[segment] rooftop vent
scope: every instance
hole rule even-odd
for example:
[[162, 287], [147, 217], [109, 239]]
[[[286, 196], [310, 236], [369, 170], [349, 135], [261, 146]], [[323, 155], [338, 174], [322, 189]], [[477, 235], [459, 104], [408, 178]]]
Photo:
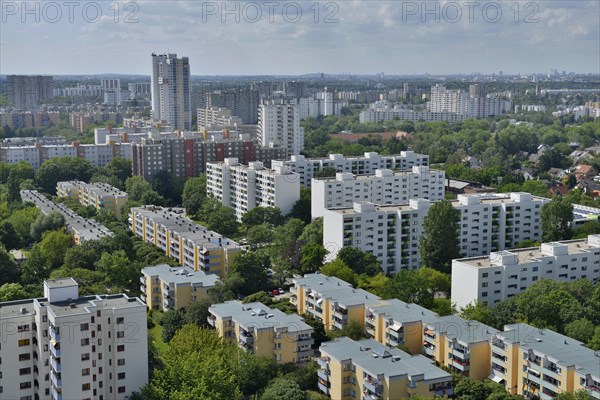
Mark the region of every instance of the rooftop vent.
[[20, 310], [21, 314], [26, 314], [27, 312], [27, 308], [25, 307], [21, 307]]

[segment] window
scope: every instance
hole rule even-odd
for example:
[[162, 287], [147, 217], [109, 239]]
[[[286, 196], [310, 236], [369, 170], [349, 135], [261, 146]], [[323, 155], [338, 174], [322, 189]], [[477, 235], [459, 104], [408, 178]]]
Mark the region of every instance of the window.
[[27, 375], [31, 374], [31, 368], [29, 367], [25, 368], [21, 368], [19, 371], [19, 375]]
[[118, 345], [117, 348], [117, 352], [123, 352], [125, 350], [125, 346], [123, 345]]
[[85, 346], [89, 345], [90, 341], [89, 338], [84, 338], [82, 339], [81, 340], [81, 346]]
[[90, 355], [89, 353], [85, 353], [81, 355], [81, 361], [86, 361], [90, 359]]
[[124, 393], [126, 392], [126, 388], [125, 386], [121, 386], [119, 387], [118, 388], [118, 393]]
[[125, 359], [118, 359], [117, 361], [117, 365], [120, 366], [124, 366], [125, 364]]
[[26, 361], [31, 359], [31, 355], [28, 353], [24, 353], [19, 355], [19, 361]]
[[116, 319], [116, 323], [118, 324], [122, 324], [124, 323], [124, 319], [123, 317], [119, 317]]
[[90, 370], [89, 368], [85, 368], [83, 369], [82, 370], [82, 376], [86, 376], [90, 375]]
[[21, 339], [18, 341], [18, 345], [19, 347], [28, 346], [30, 343], [30, 339]]
[[117, 338], [124, 338], [124, 331], [118, 331], [117, 334]]
[[89, 330], [89, 325], [88, 323], [84, 323], [80, 325], [80, 331], [85, 331]]
[[121, 372], [119, 373], [118, 374], [117, 379], [120, 380], [126, 379], [125, 378], [125, 372]]
[[82, 384], [82, 391], [86, 391], [90, 390], [90, 383], [84, 383], [86, 384]]
[[18, 332], [25, 332], [30, 330], [30, 326], [28, 325], [19, 325], [18, 328]]
[[30, 389], [32, 387], [32, 383], [30, 382], [23, 382], [21, 383], [20, 384], [20, 389], [22, 390], [26, 389]]

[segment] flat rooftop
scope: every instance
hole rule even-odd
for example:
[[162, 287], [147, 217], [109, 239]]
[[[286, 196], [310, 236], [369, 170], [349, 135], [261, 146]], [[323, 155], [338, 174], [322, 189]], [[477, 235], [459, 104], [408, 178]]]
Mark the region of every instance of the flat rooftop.
[[75, 231], [82, 241], [97, 240], [105, 236], [111, 236], [114, 234], [109, 229], [92, 219], [87, 220], [80, 216], [69, 208], [62, 204], [54, 203], [38, 192], [33, 190], [21, 190], [21, 197], [24, 202], [32, 202], [40, 209], [42, 213], [47, 214], [54, 212], [58, 212], [64, 216], [66, 230], [69, 232]]
[[381, 315], [386, 318], [391, 319], [396, 323], [405, 323], [421, 321], [437, 316], [437, 314], [425, 308], [413, 303], [406, 303], [397, 299], [390, 299], [371, 304], [368, 308], [370, 312], [376, 315]]
[[361, 304], [369, 305], [377, 302], [381, 300], [378, 296], [372, 294], [362, 289], [355, 289], [348, 283], [336, 277], [331, 277], [321, 274], [308, 274], [301, 278], [294, 279], [294, 282], [311, 289], [311, 293], [315, 293], [319, 298], [328, 298], [342, 306], [349, 306]]
[[565, 366], [578, 366], [577, 371], [584, 374], [592, 374], [596, 379], [600, 378], [600, 354], [584, 346], [584, 344], [571, 338], [547, 329], [539, 329], [523, 323], [519, 323], [505, 326], [503, 332], [499, 332], [496, 336], [509, 343], [518, 343], [521, 347], [532, 350], [540, 355], [547, 355], [553, 361]]
[[466, 320], [456, 315], [440, 316], [429, 316], [424, 319], [426, 330], [432, 330], [438, 334], [442, 334], [449, 339], [454, 339], [467, 345], [490, 340], [495, 334], [500, 331], [474, 320]]
[[397, 348], [389, 348], [372, 339], [355, 341], [347, 337], [342, 337], [332, 341], [323, 343], [320, 348], [321, 354], [329, 356], [339, 361], [351, 359], [353, 363], [359, 366], [370, 374], [377, 376], [383, 375], [387, 378], [402, 376], [406, 376], [415, 381], [426, 381], [432, 383], [451, 382], [452, 378], [451, 374], [437, 367], [434, 361], [422, 355], [411, 355]]
[[208, 247], [212, 246], [216, 247], [233, 248], [240, 247], [238, 243], [204, 227], [194, 222], [190, 219], [184, 216], [184, 210], [177, 208], [166, 208], [155, 206], [144, 206], [140, 207], [131, 208], [131, 212], [139, 214], [151, 220], [155, 223], [164, 226], [186, 240], [190, 241], [200, 246]]
[[250, 303], [244, 304], [236, 300], [226, 301], [228, 302], [213, 305], [209, 308], [209, 312], [220, 318], [231, 318], [242, 326], [247, 329], [253, 328], [260, 329], [273, 329], [278, 330], [284, 328], [289, 332], [302, 332], [314, 329], [304, 322], [303, 318], [295, 314], [286, 314], [277, 309], [272, 309], [259, 302]]
[[108, 184], [99, 182], [97, 183], [87, 183], [80, 181], [75, 180], [69, 181], [58, 182], [56, 186], [61, 186], [73, 189], [86, 190], [100, 197], [128, 197], [127, 193], [120, 190]]
[[193, 286], [212, 287], [220, 280], [218, 276], [214, 274], [207, 274], [200, 270], [196, 271], [188, 267], [171, 267], [165, 264], [162, 264], [154, 266], [148, 267], [142, 269], [142, 273], [149, 276], [157, 276], [162, 280], [169, 283], [169, 284], [182, 285], [188, 284]]
[[103, 309], [119, 309], [146, 306], [139, 298], [131, 298], [124, 294], [118, 294], [114, 295], [96, 295], [80, 297], [80, 298], [67, 301], [46, 304], [51, 311], [57, 316], [63, 316], [85, 314], [89, 313], [88, 307], [97, 307], [100, 303]]
[[78, 286], [78, 284], [75, 280], [74, 278], [70, 277], [68, 278], [48, 279], [44, 281], [45, 285], [51, 288], [64, 287], [74, 286]]
[[[383, 169], [378, 171], [384, 171], [382, 176], [377, 176], [376, 173], [362, 174], [352, 174], [352, 179], [346, 179], [341, 177], [337, 175], [334, 177], [316, 177], [312, 179], [326, 182], [327, 183], [331, 183], [349, 181], [368, 181], [372, 180], [388, 178], [393, 177], [402, 177], [410, 175], [423, 174], [430, 174], [437, 173], [441, 174], [445, 171], [430, 169], [426, 166], [422, 166], [426, 170], [416, 172], [412, 170], [395, 170]], [[338, 172], [337, 174], [343, 174]]]

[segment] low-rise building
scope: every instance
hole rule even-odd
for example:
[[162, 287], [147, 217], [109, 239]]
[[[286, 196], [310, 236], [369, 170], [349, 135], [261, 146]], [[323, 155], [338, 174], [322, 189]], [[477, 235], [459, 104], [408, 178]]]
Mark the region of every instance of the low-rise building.
[[322, 344], [319, 350], [321, 355], [317, 360], [320, 367], [318, 374], [318, 386], [320, 391], [334, 399], [351, 398], [393, 400], [408, 398], [415, 396], [428, 398], [449, 396], [453, 394], [452, 381], [452, 375], [436, 366], [434, 362], [421, 355], [411, 355], [397, 348], [388, 348], [371, 339], [356, 341], [346, 337], [342, 337]]
[[0, 325], [2, 336], [0, 371], [0, 395], [2, 399], [110, 399], [123, 400], [148, 383], [147, 318], [145, 304], [137, 298], [131, 298], [124, 294], [79, 296], [78, 283], [72, 278], [44, 281], [44, 297], [0, 303]]
[[219, 336], [230, 340], [237, 344], [243, 349], [258, 356], [275, 360], [279, 364], [291, 363], [302, 364], [309, 362], [314, 353], [311, 347], [314, 342], [312, 337], [313, 328], [306, 324], [302, 318], [294, 314], [288, 315], [277, 309], [271, 309], [259, 302], [245, 304], [234, 300], [212, 305], [209, 309], [210, 315], [208, 319], [209, 324], [217, 330]]
[[[381, 263], [382, 270], [386, 273], [396, 273], [403, 269], [418, 269], [421, 265], [419, 245], [425, 219], [431, 206], [431, 201], [423, 199], [411, 199], [407, 205], [388, 205], [378, 206], [372, 203], [354, 203], [354, 208], [341, 208], [324, 211], [324, 227], [323, 244], [329, 252], [326, 259], [333, 260], [342, 247], [351, 246], [373, 254]], [[452, 201], [452, 205], [460, 212], [459, 237], [461, 254], [465, 256], [478, 256], [513, 247], [523, 240], [537, 240], [541, 238], [540, 218], [541, 206], [550, 200], [524, 193], [496, 194], [495, 193], [476, 195], [459, 195], [457, 200]]]
[[140, 279], [141, 284], [140, 289], [142, 293], [141, 297], [146, 303], [149, 309], [162, 311], [175, 310], [185, 307], [192, 303], [208, 298], [208, 290], [214, 287], [217, 282], [221, 282], [216, 274], [207, 274], [200, 270], [196, 271], [188, 267], [171, 267], [165, 264], [143, 268], [141, 272], [142, 276]]
[[520, 293], [539, 280], [546, 279], [568, 282], [577, 279], [588, 279], [596, 283], [600, 277], [600, 235], [591, 235], [586, 239], [573, 240], [557, 242], [543, 243], [540, 247], [508, 250], [491, 253], [487, 256], [471, 258], [457, 259], [452, 261], [452, 302], [460, 308], [479, 301], [492, 305]]
[[280, 165], [289, 167], [291, 171], [299, 175], [301, 185], [305, 187], [311, 187], [312, 179], [326, 168], [330, 168], [340, 172], [348, 172], [359, 175], [372, 174], [378, 169], [402, 170], [406, 170], [410, 169], [414, 166], [425, 166], [429, 165], [429, 156], [415, 153], [412, 151], [404, 151], [399, 154], [393, 155], [381, 155], [375, 152], [367, 152], [363, 156], [347, 157], [341, 154], [331, 154], [325, 158], [307, 158], [302, 155], [292, 155], [289, 160], [275, 159], [271, 162], [272, 167]]
[[227, 206], [233, 208], [239, 220], [244, 214], [256, 207], [278, 207], [283, 215], [290, 214], [295, 203], [300, 199], [300, 185], [298, 175], [290, 171], [289, 167], [277, 166], [272, 169], [265, 168], [262, 162], [251, 162], [247, 165], [240, 164], [236, 158], [227, 158], [223, 162], [215, 163], [207, 163], [206, 167], [207, 183], [207, 194], [217, 199]]
[[130, 214], [130, 228], [135, 235], [156, 246], [168, 256], [172, 257], [181, 265], [197, 270], [217, 274], [221, 277], [227, 275], [234, 260], [241, 250], [239, 244], [184, 217], [184, 209], [169, 208], [169, 209], [156, 206], [131, 207]]
[[336, 277], [331, 277], [317, 273], [307, 274], [303, 277], [293, 279], [294, 286], [290, 288], [291, 294], [290, 301], [296, 308], [299, 314], [310, 314], [322, 323], [326, 330], [341, 329], [352, 320], [359, 322], [364, 327], [365, 322], [364, 315], [366, 306], [379, 302], [380, 298], [362, 289], [355, 289], [348, 283]]
[[105, 209], [114, 213], [119, 218], [121, 214], [121, 208], [127, 201], [128, 197], [127, 193], [120, 190], [106, 183], [88, 183], [76, 181], [65, 181], [57, 183], [57, 195], [60, 197], [67, 197], [78, 201], [84, 206], [90, 206], [99, 211]]
[[539, 329], [523, 323], [504, 326], [504, 332], [498, 332], [491, 338], [492, 358], [492, 373], [488, 378], [503, 385], [510, 393], [524, 396], [528, 398], [536, 398], [547, 400], [554, 398], [557, 394], [580, 390], [585, 390], [592, 399], [600, 399], [600, 354], [584, 346], [581, 342], [547, 329]]
[[21, 190], [21, 196], [23, 202], [31, 202], [35, 204], [43, 214], [48, 214], [52, 212], [57, 212], [63, 215], [65, 222], [65, 230], [72, 235], [75, 244], [80, 244], [87, 241], [94, 240], [98, 240], [103, 237], [115, 235], [106, 227], [92, 219], [85, 219], [69, 208], [61, 204], [54, 203], [38, 192], [34, 190]]
[[428, 166], [413, 166], [411, 171], [394, 172], [388, 169], [377, 169], [374, 174], [366, 175], [354, 175], [349, 172], [336, 173], [335, 178], [313, 178], [311, 189], [311, 207], [312, 219], [322, 217], [326, 209], [345, 207], [350, 207], [356, 202], [369, 202], [381, 205], [396, 204], [408, 204], [410, 199], [421, 198], [436, 201], [444, 198], [445, 178], [445, 171], [430, 170]]

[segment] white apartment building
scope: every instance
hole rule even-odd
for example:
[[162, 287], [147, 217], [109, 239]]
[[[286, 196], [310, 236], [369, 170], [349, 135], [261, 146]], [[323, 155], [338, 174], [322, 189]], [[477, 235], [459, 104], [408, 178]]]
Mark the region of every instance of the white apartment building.
[[237, 243], [192, 221], [183, 215], [184, 209], [168, 208], [153, 206], [131, 207], [130, 216], [130, 228], [135, 235], [141, 238], [146, 242], [154, 244], [167, 255], [175, 259], [183, 266], [209, 273], [214, 273], [224, 277], [229, 271], [230, 266], [241, 249]]
[[212, 107], [208, 108], [197, 108], [197, 124], [200, 129], [222, 128], [226, 127], [235, 128], [241, 127], [243, 123], [242, 119], [238, 116], [233, 115], [229, 109], [222, 107]]
[[462, 115], [468, 118], [485, 118], [511, 111], [512, 105], [510, 101], [503, 100], [501, 97], [494, 95], [485, 96], [482, 88], [477, 85], [471, 85], [469, 92], [458, 90], [448, 90], [443, 84], [437, 84], [431, 87], [431, 99], [427, 105], [428, 111], [435, 112], [447, 112]]
[[[432, 202], [424, 199], [411, 199], [407, 205], [390, 205], [378, 206], [372, 203], [354, 203], [354, 207], [325, 210], [323, 244], [328, 251], [327, 260], [333, 260], [341, 248], [351, 246], [373, 254], [381, 263], [383, 273], [396, 273], [403, 269], [418, 269], [421, 265], [419, 246], [424, 222]], [[462, 256], [478, 256], [512, 247], [524, 240], [537, 240], [541, 238], [540, 218], [541, 206], [550, 199], [532, 196], [528, 193], [512, 193], [508, 194], [494, 194], [460, 195], [452, 204], [460, 213], [460, 230], [459, 237]]]
[[491, 253], [487, 256], [452, 260], [452, 302], [460, 308], [479, 301], [492, 305], [520, 293], [539, 280], [548, 279], [566, 282], [577, 279], [588, 279], [595, 282], [600, 278], [600, 235], [591, 235], [586, 239], [544, 243], [540, 247], [510, 250]]
[[267, 146], [271, 143], [280, 145], [287, 149], [288, 153], [296, 155], [300, 153], [304, 147], [304, 129], [300, 127], [299, 107], [295, 104], [289, 104], [272, 100], [264, 103], [259, 106], [258, 122], [258, 138], [261, 146]]
[[444, 198], [445, 186], [445, 171], [430, 170], [428, 166], [413, 166], [411, 171], [403, 171], [397, 172], [387, 169], [377, 169], [374, 174], [366, 175], [357, 175], [347, 172], [337, 173], [335, 178], [313, 178], [311, 189], [311, 207], [312, 219], [322, 217], [326, 209], [345, 207], [350, 207], [356, 202], [369, 202], [381, 205], [394, 204], [407, 204], [410, 199], [421, 198], [436, 201]]
[[360, 123], [390, 121], [396, 119], [407, 121], [417, 122], [421, 121], [430, 122], [440, 121], [455, 122], [465, 120], [465, 116], [447, 111], [441, 111], [437, 112], [431, 111], [416, 111], [403, 108], [399, 105], [392, 106], [386, 101], [378, 101], [371, 105], [369, 109], [362, 111], [359, 115], [359, 119]]
[[191, 95], [190, 72], [190, 66], [188, 57], [177, 58], [177, 54], [165, 54], [159, 55], [152, 53], [152, 60], [151, 92], [152, 104], [152, 117], [155, 122], [165, 122], [173, 126], [177, 129], [191, 130], [192, 126]]
[[44, 298], [13, 301], [0, 303], [0, 326], [2, 333], [0, 372], [0, 399], [38, 399], [67, 400], [72, 399], [119, 400], [124, 399], [148, 383], [147, 327], [146, 305], [137, 298], [131, 298], [124, 294], [79, 296], [78, 283], [72, 278], [44, 281]]
[[283, 215], [289, 214], [295, 204], [300, 198], [300, 183], [298, 175], [291, 172], [289, 167], [279, 166], [269, 169], [265, 168], [262, 162], [257, 161], [244, 165], [240, 164], [236, 158], [227, 158], [222, 162], [206, 164], [207, 184], [207, 194], [221, 201], [225, 205], [233, 208], [239, 220], [244, 214], [256, 207], [278, 207]]
[[399, 154], [382, 156], [375, 152], [367, 152], [362, 156], [345, 157], [343, 154], [331, 154], [326, 158], [307, 158], [302, 155], [293, 155], [287, 160], [272, 160], [271, 164], [273, 168], [280, 166], [286, 166], [290, 168], [292, 172], [299, 175], [301, 185], [305, 187], [310, 187], [314, 177], [325, 168], [332, 168], [339, 172], [348, 172], [359, 175], [372, 174], [378, 169], [402, 170], [406, 170], [410, 169], [414, 166], [427, 166], [429, 163], [429, 156], [415, 153], [412, 151], [404, 151]]

